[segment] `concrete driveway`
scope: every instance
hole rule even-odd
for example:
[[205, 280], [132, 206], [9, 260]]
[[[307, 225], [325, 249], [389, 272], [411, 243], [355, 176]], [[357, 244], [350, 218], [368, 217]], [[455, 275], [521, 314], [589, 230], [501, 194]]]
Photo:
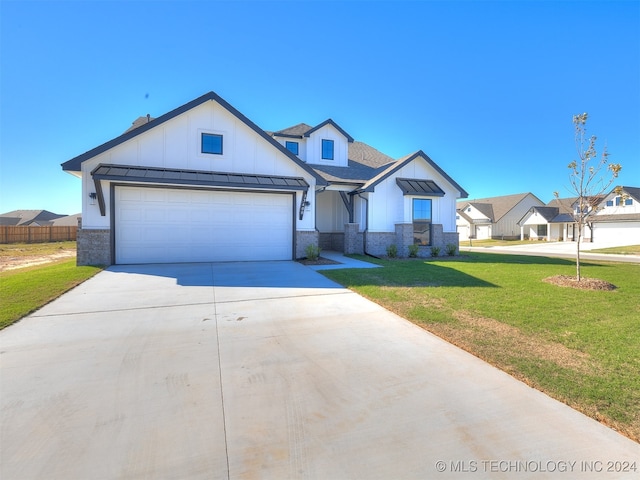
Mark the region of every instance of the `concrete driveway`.
[[1, 394], [0, 479], [293, 479], [562, 478], [637, 478], [640, 461], [639, 445], [332, 282], [311, 269], [294, 262], [113, 266], [29, 317], [0, 332]]

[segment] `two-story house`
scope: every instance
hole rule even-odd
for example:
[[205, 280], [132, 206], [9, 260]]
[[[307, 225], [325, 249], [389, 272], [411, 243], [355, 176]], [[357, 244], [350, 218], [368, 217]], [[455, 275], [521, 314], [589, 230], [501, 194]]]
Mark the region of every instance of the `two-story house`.
[[81, 178], [83, 195], [82, 226], [78, 233], [78, 264], [156, 263], [255, 260], [289, 260], [304, 257], [308, 244], [351, 253], [385, 254], [388, 246], [395, 243], [401, 255], [406, 255], [410, 244], [419, 244], [421, 255], [428, 256], [428, 246], [458, 244], [455, 226], [455, 202], [468, 194], [421, 150], [396, 160], [363, 143], [356, 141], [331, 118], [313, 127], [303, 123], [274, 133], [263, 130], [215, 93], [211, 92], [157, 118], [141, 117], [124, 134], [62, 164], [62, 169]]

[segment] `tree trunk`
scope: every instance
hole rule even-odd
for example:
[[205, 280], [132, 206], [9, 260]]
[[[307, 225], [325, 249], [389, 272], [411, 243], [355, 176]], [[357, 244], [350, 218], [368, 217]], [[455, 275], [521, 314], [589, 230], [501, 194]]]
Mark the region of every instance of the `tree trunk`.
[[583, 228], [582, 224], [580, 221], [578, 224], [578, 234], [576, 242], [576, 278], [578, 282], [581, 280], [580, 261], [580, 245]]

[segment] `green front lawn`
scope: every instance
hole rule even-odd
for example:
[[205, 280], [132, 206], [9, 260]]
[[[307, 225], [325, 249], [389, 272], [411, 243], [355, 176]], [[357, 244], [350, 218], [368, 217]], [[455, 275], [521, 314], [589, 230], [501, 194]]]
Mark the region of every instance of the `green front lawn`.
[[590, 253], [596, 253], [617, 254], [640, 255], [640, 245], [633, 245], [629, 246], [625, 246], [597, 249], [591, 250]]
[[436, 259], [378, 260], [362, 258], [385, 266], [380, 269], [327, 270], [322, 273], [430, 331], [484, 359], [516, 377], [583, 412], [619, 430], [636, 441], [640, 440], [640, 287], [640, 265], [587, 262], [582, 263], [583, 276], [605, 280], [617, 286], [615, 291], [586, 291], [552, 285], [542, 281], [545, 277], [576, 274], [573, 261], [553, 258], [476, 253], [459, 257]]
[[0, 272], [0, 318], [0, 329], [4, 328], [37, 309], [99, 272], [102, 268], [96, 267], [76, 267], [76, 260], [72, 259], [57, 263]]

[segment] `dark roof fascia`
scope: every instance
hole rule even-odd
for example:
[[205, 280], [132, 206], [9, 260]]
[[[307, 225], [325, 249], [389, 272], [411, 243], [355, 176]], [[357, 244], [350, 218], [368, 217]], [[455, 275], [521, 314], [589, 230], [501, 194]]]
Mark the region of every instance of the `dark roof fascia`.
[[369, 192], [373, 192], [376, 185], [387, 178], [395, 172], [418, 157], [422, 158], [430, 165], [452, 185], [460, 192], [462, 198], [468, 198], [468, 193], [433, 161], [432, 159], [421, 150], [400, 160], [390, 166], [384, 171], [365, 185], [363, 189], [357, 193]]
[[323, 122], [307, 131], [304, 135], [304, 137], [308, 137], [314, 132], [319, 129], [328, 124], [332, 125], [335, 128], [343, 135], [347, 138], [349, 143], [355, 142], [353, 138], [337, 124], [330, 118]]
[[304, 170], [313, 176], [318, 184], [322, 185], [326, 184], [325, 180], [320, 176], [310, 167], [263, 130], [234, 107], [214, 92], [211, 91], [206, 94], [183, 105], [135, 129], [97, 147], [62, 164], [63, 171], [81, 171], [80, 166], [84, 161], [94, 157], [163, 123], [204, 103], [211, 100], [216, 102], [235, 116]]

